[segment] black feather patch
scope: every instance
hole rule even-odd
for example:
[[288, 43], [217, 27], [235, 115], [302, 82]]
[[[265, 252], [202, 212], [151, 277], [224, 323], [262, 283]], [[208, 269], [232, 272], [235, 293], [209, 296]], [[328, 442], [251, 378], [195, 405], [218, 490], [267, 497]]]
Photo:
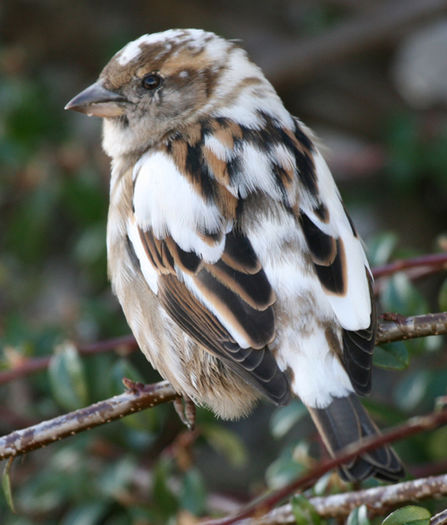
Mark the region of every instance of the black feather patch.
[[363, 330], [353, 331], [343, 330], [342, 334], [343, 342], [343, 362], [353, 385], [357, 393], [361, 395], [368, 394], [371, 388], [371, 372], [373, 353], [375, 342], [377, 325], [375, 304], [373, 299], [372, 280], [369, 273], [365, 270], [367, 279], [368, 279], [372, 308], [369, 327]]
[[336, 244], [336, 257], [330, 265], [324, 265], [314, 264], [317, 275], [322, 285], [328, 292], [340, 295], [345, 295], [347, 290], [347, 286], [346, 263], [343, 243], [341, 239], [337, 239]]
[[219, 311], [225, 312], [231, 318], [232, 324], [236, 323], [238, 328], [241, 332], [249, 341], [251, 347], [259, 349], [270, 343], [274, 335], [274, 320], [273, 311], [271, 307], [264, 310], [257, 310], [241, 299], [239, 295], [235, 293], [224, 285], [210, 273], [203, 268], [197, 275], [197, 283], [201, 291], [210, 300], [217, 303]]
[[277, 404], [286, 404], [290, 397], [290, 389], [287, 377], [279, 368], [273, 356], [267, 347], [259, 350], [241, 348], [222, 325], [208, 309], [200, 303], [174, 275], [167, 275], [160, 278], [159, 283], [159, 297], [163, 306], [171, 317], [180, 327], [206, 350], [220, 358], [231, 369], [273, 402]]
[[210, 175], [207, 164], [203, 159], [202, 144], [200, 143], [193, 145], [188, 144], [185, 165], [185, 169], [190, 176], [193, 184], [198, 187], [202, 196], [206, 202], [215, 202], [217, 195], [216, 181]]
[[336, 242], [334, 238], [321, 231], [308, 217], [302, 210], [299, 219], [299, 220], [304, 233], [308, 247], [312, 254], [312, 259], [314, 262], [324, 266], [329, 266], [334, 260], [336, 253]]
[[267, 278], [262, 270], [255, 274], [243, 273], [232, 268], [221, 260], [212, 265], [206, 265], [207, 270], [220, 280], [221, 283], [241, 297], [244, 301], [257, 310], [264, 310], [274, 302], [275, 298], [273, 291]]
[[262, 268], [250, 242], [247, 237], [241, 234], [237, 234], [233, 231], [227, 234], [226, 239], [224, 253], [222, 259], [226, 264], [235, 269], [245, 273], [257, 273]]

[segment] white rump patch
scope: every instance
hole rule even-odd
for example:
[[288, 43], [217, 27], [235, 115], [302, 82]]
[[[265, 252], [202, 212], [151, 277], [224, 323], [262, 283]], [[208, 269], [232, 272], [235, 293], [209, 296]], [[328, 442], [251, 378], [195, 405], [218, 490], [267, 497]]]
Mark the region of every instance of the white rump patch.
[[354, 391], [347, 373], [340, 363], [337, 357], [330, 352], [327, 341], [321, 327], [316, 326], [313, 334], [307, 337], [297, 338], [297, 330], [291, 326], [286, 332], [281, 334], [281, 345], [278, 357], [280, 367], [289, 366], [293, 371], [292, 390], [306, 405], [315, 408], [326, 408], [336, 397], [345, 397]]

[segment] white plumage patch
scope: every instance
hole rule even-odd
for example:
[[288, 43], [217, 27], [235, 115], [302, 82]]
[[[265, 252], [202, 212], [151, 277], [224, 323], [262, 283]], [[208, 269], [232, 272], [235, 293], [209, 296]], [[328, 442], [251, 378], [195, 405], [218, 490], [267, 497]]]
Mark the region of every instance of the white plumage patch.
[[144, 230], [152, 229], [155, 236], [160, 240], [169, 234], [182, 250], [195, 252], [207, 262], [214, 263], [221, 257], [224, 247], [224, 238], [220, 243], [208, 244], [200, 237], [199, 232], [216, 232], [228, 229], [229, 225], [224, 224], [219, 209], [213, 204], [207, 204], [198, 194], [186, 178], [178, 170], [171, 158], [162, 152], [149, 153], [142, 157], [135, 167], [134, 172], [135, 185], [134, 196], [134, 207], [137, 224]]
[[342, 327], [353, 331], [367, 328], [370, 324], [371, 304], [366, 271], [369, 267], [360, 239], [354, 236], [352, 229], [342, 204], [338, 190], [327, 165], [320, 153], [316, 152], [314, 156], [314, 160], [321, 200], [328, 208], [330, 220], [327, 224], [321, 221], [311, 209], [303, 208], [307, 215], [318, 227], [322, 231], [333, 237], [342, 239], [345, 251], [347, 268], [347, 293], [342, 296], [328, 293], [327, 297]]
[[137, 257], [139, 261], [141, 270], [146, 281], [154, 294], [158, 294], [158, 280], [159, 276], [156, 270], [149, 260], [140, 238], [137, 225], [134, 218], [130, 216], [127, 226], [127, 234]]
[[324, 336], [324, 332], [316, 326], [311, 335], [303, 336], [297, 339], [297, 330], [292, 326], [282, 334], [281, 358], [293, 371], [292, 389], [307, 406], [315, 408], [326, 408], [334, 398], [347, 396], [354, 391], [347, 373], [336, 356], [329, 351], [327, 342]]

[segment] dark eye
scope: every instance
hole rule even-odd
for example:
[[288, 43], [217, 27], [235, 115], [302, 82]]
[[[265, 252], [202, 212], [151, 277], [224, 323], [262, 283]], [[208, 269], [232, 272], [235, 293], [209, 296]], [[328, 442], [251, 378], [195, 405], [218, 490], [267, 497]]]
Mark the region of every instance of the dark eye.
[[162, 79], [158, 74], [154, 73], [151, 73], [143, 77], [142, 82], [142, 87], [148, 90], [153, 90], [157, 88], [161, 85]]

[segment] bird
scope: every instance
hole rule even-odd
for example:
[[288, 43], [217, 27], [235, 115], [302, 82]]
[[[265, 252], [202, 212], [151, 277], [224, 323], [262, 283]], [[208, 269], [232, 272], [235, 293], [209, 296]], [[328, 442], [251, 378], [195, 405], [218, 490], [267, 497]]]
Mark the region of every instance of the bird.
[[[371, 367], [377, 327], [372, 275], [359, 235], [344, 206], [337, 187], [312, 131], [288, 112], [274, 88], [239, 43], [200, 29], [174, 29], [144, 35], [126, 45], [108, 61], [96, 81], [73, 98], [64, 108], [103, 118], [102, 148], [111, 159], [110, 198], [107, 225], [108, 274], [130, 328], [146, 358], [188, 403], [208, 408], [224, 420], [247, 416], [262, 397], [281, 407], [297, 396], [306, 406], [331, 457], [351, 443], [380, 432], [358, 399], [371, 390]], [[392, 448], [386, 445], [358, 456], [338, 469], [344, 481], [355, 481], [373, 477], [392, 482], [404, 476], [403, 464]]]

